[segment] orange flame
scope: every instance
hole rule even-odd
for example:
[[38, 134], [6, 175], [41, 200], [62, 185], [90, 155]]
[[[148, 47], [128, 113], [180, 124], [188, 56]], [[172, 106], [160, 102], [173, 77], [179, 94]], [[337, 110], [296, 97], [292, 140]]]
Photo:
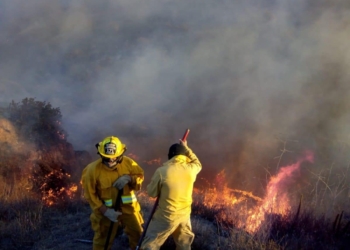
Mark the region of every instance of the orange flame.
[[[60, 186], [63, 182], [61, 184], [60, 180], [62, 180], [67, 179], [71, 177], [68, 173], [63, 173], [62, 171], [54, 170], [44, 176], [44, 180], [43, 184], [38, 188], [41, 192], [41, 199], [45, 205], [50, 206], [51, 206], [61, 201], [69, 200], [73, 200], [78, 190], [78, 186], [74, 183], [66, 184], [66, 186]], [[51, 183], [53, 179], [57, 181], [58, 182], [56, 186]], [[36, 181], [34, 177], [32, 175], [31, 177], [32, 181]]]
[[281, 168], [278, 174], [272, 177], [267, 186], [267, 191], [265, 197], [254, 211], [247, 220], [246, 227], [247, 232], [255, 232], [263, 222], [266, 214], [271, 213], [283, 215], [291, 208], [290, 203], [287, 192], [287, 184], [289, 183], [293, 173], [300, 168], [300, 164], [305, 161], [313, 162], [313, 152], [307, 151], [304, 156], [295, 163], [291, 165]]
[[[218, 188], [209, 188], [204, 191], [194, 190], [194, 194], [201, 194], [203, 197], [201, 201], [205, 207], [212, 209], [226, 207], [229, 211], [220, 215], [222, 220], [235, 225], [236, 227], [245, 229], [248, 233], [253, 233], [258, 230], [265, 220], [265, 216], [268, 214], [286, 215], [291, 208], [290, 202], [288, 194], [288, 189], [294, 180], [294, 175], [297, 170], [299, 170], [301, 163], [306, 161], [313, 162], [313, 152], [308, 151], [295, 163], [286, 167], [282, 167], [276, 175], [272, 177], [267, 185], [265, 197], [261, 198], [254, 195], [250, 192], [246, 191], [228, 188], [225, 178], [225, 170], [221, 171], [215, 178]], [[235, 215], [235, 219], [226, 215], [232, 211]]]
[[161, 165], [161, 158], [155, 158], [157, 159], [153, 159], [148, 161], [142, 161], [148, 165], [152, 165], [156, 164], [157, 165]]
[[139, 160], [139, 158], [136, 154], [132, 153], [128, 153], [127, 155], [131, 158], [135, 160], [135, 161]]

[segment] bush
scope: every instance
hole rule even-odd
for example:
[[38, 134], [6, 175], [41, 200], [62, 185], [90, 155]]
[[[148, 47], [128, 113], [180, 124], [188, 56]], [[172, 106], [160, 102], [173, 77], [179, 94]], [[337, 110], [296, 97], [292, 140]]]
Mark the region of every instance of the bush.
[[18, 130], [20, 135], [29, 142], [33, 142], [40, 148], [45, 148], [59, 143], [67, 137], [66, 132], [61, 127], [61, 120], [62, 116], [59, 108], [53, 108], [50, 103], [37, 101], [33, 98], [25, 98], [19, 103], [12, 101], [4, 112], [8, 114], [8, 118]]
[[[5, 116], [15, 129], [12, 133], [14, 135], [11, 140], [6, 140], [0, 143], [1, 154], [3, 160], [0, 164], [0, 175], [9, 187], [11, 191], [8, 195], [14, 194], [13, 187], [18, 188], [21, 184], [25, 183], [28, 190], [40, 195], [46, 204], [52, 204], [58, 202], [66, 202], [73, 197], [77, 188], [77, 179], [73, 180], [71, 176], [78, 177], [73, 170], [79, 171], [79, 168], [76, 155], [72, 146], [66, 139], [67, 135], [61, 126], [61, 120], [62, 116], [59, 108], [52, 107], [50, 103], [38, 101], [33, 98], [25, 98], [19, 103], [12, 101], [2, 114]], [[31, 185], [27, 185], [29, 181]]]

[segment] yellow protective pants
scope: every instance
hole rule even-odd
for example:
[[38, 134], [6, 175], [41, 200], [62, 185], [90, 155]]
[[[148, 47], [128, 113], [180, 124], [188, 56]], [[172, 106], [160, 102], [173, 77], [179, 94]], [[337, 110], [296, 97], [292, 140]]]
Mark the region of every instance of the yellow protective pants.
[[165, 218], [159, 214], [155, 213], [150, 223], [141, 247], [142, 250], [158, 250], [163, 245], [167, 238], [171, 235], [173, 238], [176, 245], [176, 250], [191, 250], [191, 245], [194, 239], [194, 233], [192, 232], [192, 228], [190, 219], [190, 215], [180, 216], [171, 221]]
[[[124, 232], [128, 237], [129, 241], [129, 245], [131, 249], [135, 249], [138, 243], [139, 239], [142, 234], [143, 230], [142, 226], [143, 222], [143, 218], [139, 212], [135, 212], [134, 214], [123, 214], [118, 217], [118, 219], [124, 228]], [[90, 217], [92, 228], [94, 232], [93, 245], [93, 250], [104, 250], [105, 243], [107, 239], [109, 228], [112, 222], [108, 218], [104, 217], [100, 218], [99, 215], [92, 213]], [[108, 250], [111, 249], [114, 240], [118, 229], [118, 224], [114, 223], [112, 232], [110, 237]]]

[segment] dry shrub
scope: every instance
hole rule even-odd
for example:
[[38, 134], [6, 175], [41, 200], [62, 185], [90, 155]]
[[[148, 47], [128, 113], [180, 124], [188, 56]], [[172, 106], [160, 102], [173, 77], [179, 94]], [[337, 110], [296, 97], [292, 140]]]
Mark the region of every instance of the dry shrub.
[[[63, 209], [74, 210], [76, 206], [73, 201], [81, 197], [77, 191], [79, 181], [77, 172], [80, 172], [88, 157], [83, 153], [75, 153], [72, 146], [66, 140], [66, 134], [62, 128], [60, 122], [61, 116], [59, 108], [53, 108], [49, 103], [37, 101], [32, 98], [24, 98], [21, 103], [12, 102], [9, 107], [1, 110], [0, 119], [0, 208], [0, 249], [30, 249], [33, 244], [40, 239], [42, 234], [46, 232], [44, 222], [49, 220], [43, 220], [43, 209], [49, 205], [59, 207], [56, 213], [59, 217]], [[72, 179], [72, 169], [76, 169], [73, 175], [75, 179]]]
[[55, 203], [60, 203], [64, 204], [80, 196], [78, 189], [78, 185], [82, 168], [91, 160], [86, 152], [75, 152], [71, 144], [66, 141], [67, 133], [61, 128], [61, 113], [59, 108], [52, 107], [50, 103], [37, 101], [33, 98], [25, 98], [19, 103], [12, 101], [7, 108], [2, 110], [2, 116], [7, 118], [0, 118], [0, 158], [2, 159], [0, 163], [0, 178], [2, 177], [6, 184], [7, 189], [3, 195], [8, 199], [18, 200], [16, 191], [20, 185], [28, 190], [38, 194], [47, 205], [51, 205]]

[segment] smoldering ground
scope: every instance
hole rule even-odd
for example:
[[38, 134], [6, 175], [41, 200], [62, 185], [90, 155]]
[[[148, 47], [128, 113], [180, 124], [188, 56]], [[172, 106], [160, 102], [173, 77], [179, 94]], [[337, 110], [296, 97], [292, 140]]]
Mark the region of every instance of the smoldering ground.
[[[260, 181], [267, 172], [273, 174], [278, 167], [291, 162], [305, 149], [314, 150], [325, 164], [336, 161], [345, 168], [350, 158], [340, 151], [349, 146], [350, 75], [348, 69], [350, 65], [350, 5], [347, 0], [317, 2], [288, 0], [280, 1], [198, 1], [159, 1], [115, 0], [103, 1], [81, 0], [48, 2], [43, 0], [0, 0], [0, 79], [1, 103], [5, 105], [12, 100], [19, 101], [27, 96], [42, 101], [47, 101], [62, 111], [65, 129], [69, 135], [68, 139], [77, 150], [87, 150], [95, 154], [94, 144], [107, 135], [118, 135], [128, 147], [128, 152], [138, 156], [140, 164], [155, 158], [165, 159], [168, 147], [179, 139], [186, 128], [191, 128], [189, 142], [204, 164], [203, 177], [210, 178], [210, 174], [226, 168], [229, 180], [234, 186], [255, 191], [261, 189]], [[152, 173], [154, 168], [145, 166], [147, 172]]]

